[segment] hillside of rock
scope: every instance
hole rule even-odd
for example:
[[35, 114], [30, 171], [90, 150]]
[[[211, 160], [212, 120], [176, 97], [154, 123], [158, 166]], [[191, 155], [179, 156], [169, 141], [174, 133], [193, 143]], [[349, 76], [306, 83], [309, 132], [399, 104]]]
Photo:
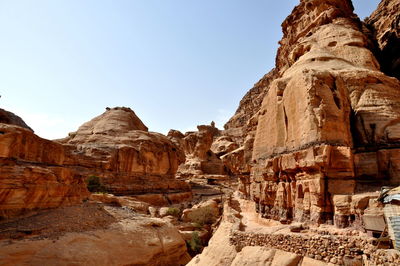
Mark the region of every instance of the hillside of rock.
[[160, 134], [149, 132], [133, 111], [127, 108], [114, 108], [108, 110], [102, 115], [86, 123], [68, 137], [57, 141], [50, 141], [34, 135], [32, 131], [18, 126], [0, 123], [0, 159], [2, 163], [0, 185], [0, 217], [14, 216], [29, 210], [55, 207], [79, 203], [89, 196], [85, 181], [97, 177], [103, 190], [120, 195], [135, 195], [147, 201], [157, 204], [166, 205], [183, 201], [191, 198], [191, 190], [188, 183], [174, 179], [179, 164], [185, 160], [184, 153], [179, 149], [166, 137]]
[[365, 21], [368, 26], [372, 28], [373, 34], [379, 48], [379, 52], [377, 54], [378, 59], [380, 62], [383, 72], [389, 75], [400, 79], [400, 0], [382, 0], [378, 7]]
[[[327, 0], [300, 1], [300, 3], [282, 24], [283, 35], [277, 55], [274, 76], [266, 82], [265, 94], [260, 108], [255, 106], [252, 118], [244, 117], [239, 124], [241, 110], [245, 110], [251, 95], [259, 96], [250, 91], [243, 99], [236, 114], [227, 124], [227, 128], [246, 125], [244, 141], [238, 149], [224, 155], [222, 159], [231, 171], [239, 176], [241, 183], [239, 189], [244, 195], [257, 203], [257, 210], [265, 217], [273, 218], [283, 222], [292, 220], [309, 221], [318, 223], [330, 221], [341, 227], [351, 213], [336, 212], [334, 195], [351, 195], [358, 192], [375, 191], [383, 185], [398, 184], [400, 175], [400, 84], [398, 80], [383, 73], [375, 53], [374, 39], [366, 27], [353, 12], [352, 1]], [[396, 2], [383, 1], [368, 22], [391, 36], [399, 29], [396, 25]], [[386, 42], [377, 29], [377, 38], [382, 43]], [[387, 18], [378, 14], [392, 14]]]
[[33, 132], [33, 130], [27, 125], [23, 119], [13, 113], [6, 110], [0, 108], [0, 123], [8, 124], [13, 125], [19, 126], [27, 129]]
[[14, 237], [12, 241], [0, 238], [0, 265], [161, 265], [185, 265], [190, 259], [184, 240], [177, 229], [170, 223], [158, 218], [152, 218], [141, 215], [127, 209], [90, 203], [87, 203], [83, 206], [65, 207], [40, 213], [30, 218], [30, 222], [25, 224], [20, 220], [7, 226], [0, 223], [0, 229], [16, 226], [20, 233], [26, 232], [25, 237]]
[[[116, 107], [108, 110], [101, 115], [82, 125], [76, 132], [70, 133], [68, 137], [59, 141], [69, 146], [74, 147], [76, 156], [83, 158], [77, 162], [84, 173], [88, 176], [92, 175], [100, 177], [103, 184], [109, 192], [119, 195], [127, 194], [156, 193], [162, 192], [171, 193], [184, 191], [189, 193], [190, 187], [184, 182], [175, 180], [175, 174], [179, 166], [185, 159], [184, 153], [173, 143], [168, 138], [161, 134], [147, 131], [147, 127], [139, 119], [131, 109], [127, 108]], [[181, 196], [190, 196], [186, 194]]]
[[198, 125], [198, 131], [182, 133], [173, 129], [168, 133], [168, 137], [185, 153], [186, 158], [185, 162], [180, 165], [176, 174], [181, 177], [188, 178], [193, 176], [212, 175], [226, 175], [227, 173], [224, 164], [217, 154], [219, 151], [214, 145], [214, 151], [212, 146], [215, 140], [220, 134], [219, 130], [213, 125]]

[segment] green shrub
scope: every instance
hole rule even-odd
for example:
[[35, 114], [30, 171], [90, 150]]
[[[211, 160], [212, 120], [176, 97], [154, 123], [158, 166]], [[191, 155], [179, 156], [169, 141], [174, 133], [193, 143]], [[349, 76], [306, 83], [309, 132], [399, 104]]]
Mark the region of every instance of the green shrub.
[[200, 224], [196, 222], [192, 223], [192, 226], [197, 229], [202, 229], [203, 225]]
[[101, 182], [100, 178], [97, 176], [91, 175], [93, 176], [90, 176], [85, 180], [87, 187], [88, 190], [93, 193], [104, 193], [107, 191]]
[[187, 245], [189, 253], [193, 256], [200, 253], [202, 251], [203, 247], [201, 240], [197, 231], [194, 231], [192, 234], [191, 239], [187, 241]]
[[167, 211], [167, 215], [176, 216], [174, 217], [179, 217], [181, 212], [182, 211], [178, 208], [174, 207], [170, 207]]

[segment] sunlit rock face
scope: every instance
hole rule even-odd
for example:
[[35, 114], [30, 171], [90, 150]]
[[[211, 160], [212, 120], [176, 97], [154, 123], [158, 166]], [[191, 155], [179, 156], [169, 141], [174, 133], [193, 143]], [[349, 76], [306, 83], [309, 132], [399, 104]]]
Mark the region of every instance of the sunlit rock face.
[[101, 115], [82, 125], [76, 132], [70, 133], [68, 138], [59, 141], [65, 144], [73, 146], [73, 152], [78, 159], [78, 163], [87, 176], [94, 175], [99, 176], [109, 192], [119, 195], [127, 195], [149, 193], [164, 193], [166, 204], [170, 201], [168, 194], [183, 193], [183, 199], [191, 196], [189, 184], [175, 179], [175, 174], [179, 165], [185, 160], [185, 155], [179, 148], [164, 135], [153, 132], [148, 132], [147, 128], [131, 109], [123, 107], [108, 109]]
[[191, 198], [190, 186], [186, 183], [175, 179], [175, 174], [180, 163], [184, 162], [184, 153], [164, 135], [147, 131], [147, 128], [130, 108], [113, 108], [81, 126], [77, 132], [71, 133], [67, 138], [55, 141], [46, 140], [34, 135], [31, 130], [14, 125], [0, 123], [0, 216], [4, 217], [15, 216], [27, 210], [50, 208], [78, 203], [87, 198], [89, 193], [86, 187], [85, 180], [92, 176], [98, 176], [105, 190], [120, 195], [129, 195], [146, 196], [144, 200], [160, 205], [180, 202]]
[[207, 175], [226, 175], [226, 170], [224, 164], [218, 155], [218, 147], [223, 148], [216, 143], [213, 147], [214, 140], [220, 135], [220, 131], [213, 125], [197, 125], [198, 131], [191, 131], [184, 134], [175, 130], [170, 130], [168, 137], [185, 153], [186, 159], [184, 163], [179, 166], [177, 173], [179, 176], [184, 178], [197, 177]]
[[66, 166], [70, 160], [66, 147], [61, 144], [52, 141], [46, 140], [34, 135], [32, 131], [18, 126], [0, 123], [0, 218], [15, 216], [29, 210], [49, 208], [53, 208], [65, 205], [70, 205], [79, 203], [89, 195], [84, 181], [84, 177], [70, 167]]
[[[380, 72], [380, 65], [373, 52], [374, 44], [370, 32], [354, 13], [351, 1], [328, 0], [330, 1], [308, 0], [302, 1], [282, 24], [284, 36], [280, 42], [273, 79], [269, 80], [261, 106], [257, 111], [256, 119], [247, 119], [247, 125], [254, 126], [254, 140], [251, 145], [251, 160], [243, 160], [245, 150], [236, 151], [236, 156], [231, 155], [231, 161], [240, 163], [232, 168], [249, 170], [251, 177], [241, 177], [240, 191], [248, 197], [256, 201], [259, 212], [265, 217], [273, 218], [284, 222], [292, 220], [308, 220], [318, 223], [341, 220], [335, 218], [333, 195], [349, 195], [366, 188], [369, 182], [376, 185], [389, 184], [398, 184], [400, 180], [400, 81]], [[249, 130], [245, 138], [251, 139], [252, 135]], [[236, 120], [235, 116], [228, 124], [228, 128]]]

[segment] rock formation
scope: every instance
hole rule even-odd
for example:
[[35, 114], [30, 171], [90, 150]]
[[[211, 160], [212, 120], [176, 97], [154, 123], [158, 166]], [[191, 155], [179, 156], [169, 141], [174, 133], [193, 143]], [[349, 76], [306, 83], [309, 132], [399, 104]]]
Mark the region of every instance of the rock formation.
[[[338, 226], [350, 216], [336, 215], [333, 197], [337, 195], [351, 195], [362, 190], [376, 190], [381, 184], [398, 184], [400, 173], [400, 81], [381, 73], [378, 61], [374, 55], [374, 42], [369, 37], [369, 31], [353, 12], [351, 1], [332, 0], [328, 1], [314, 0], [301, 2], [282, 25], [284, 35], [281, 41], [276, 60], [276, 66], [271, 79], [267, 79], [264, 97], [260, 108], [256, 107], [252, 118], [243, 115], [243, 121], [239, 118], [251, 93], [245, 96], [237, 113], [225, 126], [229, 130], [231, 126], [243, 127], [247, 118], [244, 135], [247, 140], [248, 149], [240, 149], [226, 157], [226, 164], [239, 173], [245, 174], [251, 171], [251, 179], [246, 175], [242, 176], [240, 190], [248, 197], [257, 202], [257, 207], [261, 215], [283, 221], [304, 220], [320, 223], [333, 220]], [[394, 12], [396, 5], [380, 4], [388, 8], [386, 12]], [[245, 151], [252, 150], [251, 158], [244, 159]], [[378, 185], [371, 188], [370, 184]]]
[[45, 140], [35, 135], [30, 130], [17, 126], [0, 123], [0, 158], [1, 162], [0, 173], [0, 217], [14, 216], [26, 210], [49, 208], [78, 203], [89, 196], [85, 182], [89, 177], [97, 177], [106, 191], [119, 195], [134, 195], [142, 200], [161, 205], [180, 202], [191, 198], [190, 186], [186, 183], [175, 179], [175, 174], [179, 164], [184, 161], [184, 154], [166, 137], [157, 133], [148, 132], [147, 128], [130, 108], [113, 108], [81, 126], [77, 132], [71, 133], [69, 137], [56, 141]]
[[389, 75], [400, 79], [400, 1], [396, 0], [383, 0], [379, 5], [377, 9], [366, 19], [366, 23], [372, 28], [374, 36], [379, 47], [379, 52], [377, 53], [377, 57], [380, 62], [383, 72]]
[[[184, 182], [175, 180], [175, 174], [180, 163], [184, 162], [185, 156], [169, 139], [161, 134], [147, 131], [147, 128], [131, 109], [127, 108], [116, 107], [108, 110], [101, 115], [82, 125], [76, 132], [70, 133], [68, 137], [59, 141], [75, 148], [76, 155], [82, 158], [78, 163], [84, 173], [88, 176], [98, 176], [108, 191], [115, 195], [164, 193], [174, 193], [185, 192], [184, 197], [190, 197], [190, 187]], [[167, 197], [166, 202], [172, 200]]]
[[198, 132], [186, 132], [184, 136], [180, 131], [172, 130], [168, 133], [168, 137], [182, 149], [186, 155], [186, 159], [185, 163], [180, 165], [177, 174], [181, 177], [186, 177], [208, 175], [226, 175], [226, 170], [224, 164], [216, 153], [218, 153], [216, 146], [212, 147], [215, 138], [219, 137], [219, 129], [212, 125], [198, 125]]
[[33, 132], [33, 130], [18, 116], [13, 113], [0, 108], [0, 123], [8, 124], [12, 125], [16, 125], [27, 129]]
[[[57, 217], [56, 223], [62, 225], [55, 232], [49, 233], [49, 237], [43, 236], [32, 236], [27, 239], [0, 240], [1, 251], [0, 260], [0, 265], [161, 265], [185, 265], [190, 259], [185, 242], [176, 228], [171, 224], [160, 219], [134, 215], [129, 211], [108, 206], [106, 212], [99, 206], [90, 212], [91, 216], [85, 212], [68, 212], [63, 215], [76, 215], [67, 217], [68, 221], [63, 221], [64, 217]], [[76, 223], [80, 223], [82, 219], [87, 223], [93, 223], [93, 229], [81, 231], [79, 227], [74, 226], [70, 229], [71, 218], [76, 219]], [[108, 215], [112, 221], [106, 226], [99, 226], [95, 223], [97, 216]], [[43, 225], [49, 223], [44, 219], [39, 219], [41, 214], [34, 217]], [[50, 211], [45, 218], [53, 218]], [[52, 228], [55, 224], [48, 224], [47, 228]], [[84, 211], [91, 211], [87, 207]], [[79, 210], [80, 206], [75, 208]]]
[[84, 181], [84, 177], [70, 167], [65, 165], [73, 163], [68, 156], [68, 152], [65, 146], [55, 142], [43, 139], [37, 136], [30, 130], [17, 126], [0, 123], [0, 217], [6, 217], [18, 215], [27, 210], [50, 208], [79, 203], [89, 195]]

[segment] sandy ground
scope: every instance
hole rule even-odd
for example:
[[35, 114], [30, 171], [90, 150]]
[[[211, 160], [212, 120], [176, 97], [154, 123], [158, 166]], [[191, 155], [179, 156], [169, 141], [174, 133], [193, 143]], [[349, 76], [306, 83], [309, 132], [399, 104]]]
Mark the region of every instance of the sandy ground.
[[68, 232], [81, 232], [104, 228], [117, 221], [101, 204], [87, 202], [80, 205], [64, 207], [50, 210], [43, 210], [31, 215], [28, 215], [22, 218], [11, 219], [0, 221], [0, 239], [17, 239], [28, 238], [32, 239], [55, 238], [59, 237]]

